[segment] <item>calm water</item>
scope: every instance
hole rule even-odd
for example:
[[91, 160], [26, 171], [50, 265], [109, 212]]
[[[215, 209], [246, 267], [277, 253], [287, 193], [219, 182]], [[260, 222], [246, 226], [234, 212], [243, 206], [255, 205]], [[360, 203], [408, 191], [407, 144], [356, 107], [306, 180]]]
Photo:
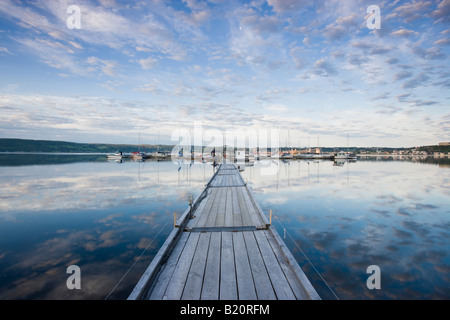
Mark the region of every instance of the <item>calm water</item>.
[[[173, 227], [173, 212], [181, 213], [186, 209], [190, 192], [196, 197], [213, 173], [211, 164], [175, 164], [171, 162], [106, 162], [104, 156], [32, 155], [0, 155], [0, 299], [125, 299]], [[298, 161], [271, 163], [277, 168], [268, 175], [266, 161], [245, 168], [243, 174], [264, 212], [273, 211], [273, 223], [323, 299], [409, 299], [450, 299], [450, 167], [446, 159], [417, 162], [370, 158], [338, 166], [329, 161], [314, 162]], [[68, 290], [66, 268], [74, 263], [81, 268], [81, 290]], [[378, 265], [381, 272], [381, 289], [368, 290], [366, 268], [371, 265]]]

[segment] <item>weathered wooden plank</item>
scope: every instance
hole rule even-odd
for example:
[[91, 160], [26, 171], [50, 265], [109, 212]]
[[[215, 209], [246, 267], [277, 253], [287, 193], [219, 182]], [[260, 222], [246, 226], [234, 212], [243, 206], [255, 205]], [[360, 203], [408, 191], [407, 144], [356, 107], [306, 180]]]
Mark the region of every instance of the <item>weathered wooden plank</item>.
[[218, 227], [226, 225], [225, 224], [225, 219], [226, 203], [227, 189], [229, 188], [223, 187], [221, 189], [221, 196], [218, 202], [219, 202], [219, 205], [217, 209], [216, 219], [214, 223], [214, 226]]
[[268, 225], [269, 223], [269, 221], [267, 217], [262, 209], [256, 201], [254, 201], [255, 197], [254, 197], [252, 189], [248, 186], [247, 187], [247, 191], [251, 199], [253, 199], [253, 203], [256, 209], [259, 213], [259, 215], [261, 219], [263, 224]]
[[258, 299], [267, 300], [272, 300], [276, 299], [276, 295], [273, 288], [265, 265], [263, 260], [257, 243], [253, 232], [247, 231], [242, 233], [245, 240], [250, 264], [255, 286], [256, 291]]
[[229, 179], [230, 186], [236, 186], [237, 184], [236, 185], [235, 180], [236, 174], [232, 174], [234, 175], [230, 175], [230, 181]]
[[216, 233], [212, 233], [211, 236], [207, 258], [205, 271], [203, 284], [201, 294], [201, 300], [218, 300], [219, 298], [220, 267], [221, 251], [221, 242], [222, 234], [218, 232]]
[[194, 225], [197, 227], [201, 227], [205, 226], [208, 218], [211, 212], [211, 209], [216, 200], [216, 199], [219, 189], [212, 188], [211, 190], [211, 194], [207, 204], [201, 214], [200, 214], [195, 218], [198, 219], [196, 224]]
[[224, 226], [233, 226], [233, 194], [232, 190], [235, 188], [229, 187], [228, 186], [226, 196], [225, 213]]
[[275, 292], [278, 300], [295, 300], [295, 296], [291, 289], [282, 269], [263, 231], [256, 231], [254, 233], [259, 247], [270, 278]]
[[165, 264], [163, 269], [158, 277], [153, 289], [146, 298], [152, 300], [158, 300], [163, 299], [166, 288], [177, 264], [180, 256], [184, 248], [190, 234], [188, 233], [182, 233], [174, 249]]
[[234, 188], [232, 188], [232, 202], [233, 222], [233, 226], [241, 226], [243, 225], [241, 212], [240, 209], [238, 200], [237, 189], [240, 189], [236, 187]]
[[200, 238], [198, 242], [190, 268], [183, 292], [182, 296], [182, 300], [199, 300], [201, 296], [201, 291], [203, 284], [203, 280], [208, 252], [211, 233], [200, 233]]
[[217, 185], [218, 179], [220, 176], [220, 170], [219, 170], [217, 175], [214, 177], [215, 178], [211, 180], [210, 185], [210, 186], [215, 187]]
[[248, 257], [247, 251], [242, 233], [233, 233], [233, 242], [235, 258], [236, 277], [237, 281], [238, 295], [238, 300], [256, 300], [257, 298], [255, 287]]
[[219, 298], [222, 300], [238, 300], [237, 287], [236, 276], [235, 261], [233, 245], [232, 232], [222, 232], [221, 252], [220, 275], [220, 294]]
[[234, 185], [232, 181], [232, 179], [233, 175], [227, 175], [227, 181], [226, 186], [230, 186]]
[[297, 299], [303, 299], [307, 298], [307, 294], [301, 285], [300, 286], [299, 280], [296, 276], [281, 250], [280, 247], [270, 232], [264, 230], [264, 233], [280, 265], [286, 277], [291, 288]]
[[200, 235], [200, 233], [191, 233], [189, 238], [181, 255], [170, 280], [165, 293], [163, 299], [168, 300], [180, 300], [183, 292], [186, 281], [194, 255]]
[[240, 210], [242, 218], [242, 224], [245, 225], [252, 225], [252, 221], [248, 211], [247, 204], [245, 201], [243, 193], [245, 192], [245, 188], [238, 188], [237, 190], [237, 194]]
[[247, 188], [244, 188], [242, 194], [243, 192], [243, 197], [247, 206], [252, 225], [260, 226], [265, 225], [260, 217], [259, 213], [256, 209], [252, 200], [249, 195]]
[[235, 180], [236, 185], [240, 185], [244, 186], [245, 184], [242, 179], [240, 174], [237, 170], [237, 173], [235, 178], [236, 182]]
[[216, 194], [216, 198], [210, 210], [208, 217], [204, 226], [208, 227], [215, 226], [215, 222], [216, 220], [219, 208], [223, 194], [223, 188], [217, 188]]
[[[294, 293], [298, 299], [307, 299], [320, 300], [320, 297], [316, 291], [291, 253], [276, 231], [274, 227], [270, 227], [269, 230], [263, 232], [269, 240], [279, 261], [283, 261], [283, 267], [287, 276], [290, 280], [290, 283]], [[276, 243], [278, 246], [272, 245]]]

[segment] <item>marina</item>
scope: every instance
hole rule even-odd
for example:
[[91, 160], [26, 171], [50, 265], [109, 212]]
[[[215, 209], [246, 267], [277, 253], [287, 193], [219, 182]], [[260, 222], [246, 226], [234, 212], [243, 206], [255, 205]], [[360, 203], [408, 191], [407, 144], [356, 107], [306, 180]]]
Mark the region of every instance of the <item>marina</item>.
[[163, 299], [176, 300], [183, 299], [232, 300], [281, 299], [285, 300], [302, 299], [321, 299], [316, 291], [260, 208], [255, 202], [251, 193], [235, 165], [223, 162], [200, 195], [175, 223], [175, 227], [158, 253], [135, 287], [128, 299], [145, 299], [156, 300]]

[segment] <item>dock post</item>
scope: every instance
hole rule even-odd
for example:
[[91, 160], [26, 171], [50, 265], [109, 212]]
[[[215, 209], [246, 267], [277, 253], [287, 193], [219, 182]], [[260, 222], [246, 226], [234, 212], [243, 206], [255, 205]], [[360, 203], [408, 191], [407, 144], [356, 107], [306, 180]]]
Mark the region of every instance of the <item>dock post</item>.
[[193, 203], [193, 198], [192, 194], [189, 194], [189, 218], [192, 219], [193, 217], [192, 207]]
[[176, 220], [177, 216], [176, 218], [176, 212], [174, 212], [174, 228], [180, 227], [178, 225], [177, 227]]

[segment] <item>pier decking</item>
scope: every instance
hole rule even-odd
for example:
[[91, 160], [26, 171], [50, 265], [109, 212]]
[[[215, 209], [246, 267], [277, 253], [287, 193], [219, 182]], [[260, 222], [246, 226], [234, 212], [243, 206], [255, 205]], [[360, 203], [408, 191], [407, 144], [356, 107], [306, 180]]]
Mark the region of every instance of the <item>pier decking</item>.
[[183, 299], [196, 300], [224, 300], [321, 299], [276, 231], [268, 222], [234, 164], [222, 164], [193, 204], [192, 209], [187, 209], [178, 220], [174, 229], [151, 263], [130, 295], [128, 299], [175, 300]]

